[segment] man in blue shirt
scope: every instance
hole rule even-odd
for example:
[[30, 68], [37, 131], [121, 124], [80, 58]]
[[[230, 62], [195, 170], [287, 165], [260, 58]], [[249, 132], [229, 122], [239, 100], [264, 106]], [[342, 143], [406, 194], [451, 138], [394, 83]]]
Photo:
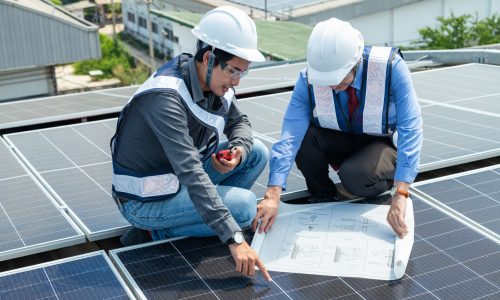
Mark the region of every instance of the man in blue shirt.
[[330, 165], [337, 170], [343, 185], [348, 192], [358, 196], [371, 197], [391, 189], [392, 200], [387, 220], [398, 236], [402, 237], [408, 232], [404, 216], [409, 187], [418, 173], [419, 158], [423, 138], [421, 113], [416, 93], [412, 84], [408, 68], [396, 48], [384, 47], [365, 47], [362, 35], [347, 22], [333, 18], [316, 24], [308, 41], [307, 58], [307, 68], [300, 73], [284, 118], [280, 140], [272, 148], [268, 187], [264, 199], [258, 206], [258, 211], [253, 223], [254, 230], [260, 219], [260, 231], [267, 232], [275, 222], [281, 191], [286, 189], [286, 180], [294, 161], [303, 174], [313, 202], [335, 201], [339, 199], [338, 191], [328, 175]]

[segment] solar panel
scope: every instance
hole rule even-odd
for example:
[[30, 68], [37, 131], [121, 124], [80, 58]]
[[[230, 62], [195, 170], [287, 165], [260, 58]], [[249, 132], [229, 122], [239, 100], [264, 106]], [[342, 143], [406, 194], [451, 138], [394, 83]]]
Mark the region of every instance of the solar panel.
[[[114, 132], [116, 120], [108, 120], [39, 130], [5, 135], [6, 138], [21, 155], [25, 162], [40, 179], [57, 200], [69, 208], [69, 213], [82, 228], [89, 240], [95, 240], [120, 235], [130, 224], [122, 217], [110, 195], [112, 175], [109, 141]], [[288, 181], [287, 194], [284, 199], [304, 195], [305, 183], [300, 172], [294, 167]], [[261, 175], [252, 189], [259, 198], [263, 198], [267, 184], [269, 171], [267, 165], [265, 170]], [[255, 131], [255, 136], [263, 141], [270, 150], [273, 140], [272, 133], [265, 131], [261, 134]], [[257, 130], [264, 129], [257, 126]], [[251, 103], [249, 107], [255, 106]]]
[[128, 99], [130, 95], [122, 95], [128, 93], [133, 94], [136, 88], [134, 89], [127, 87], [99, 91], [41, 98], [29, 100], [0, 103], [0, 129], [4, 129], [58, 121], [89, 117], [93, 116], [119, 112]]
[[457, 66], [413, 73], [412, 78], [422, 104], [435, 104], [453, 108], [458, 108], [466, 111], [479, 112], [489, 115], [500, 116], [500, 66], [484, 64], [466, 64]]
[[99, 251], [91, 253], [73, 257], [43, 264], [6, 272], [0, 274], [0, 299], [134, 299], [133, 295], [119, 275], [103, 251]]
[[261, 92], [279, 88], [291, 87], [295, 85], [300, 71], [307, 66], [306, 62], [287, 64], [261, 68], [251, 69], [247, 76], [240, 80], [240, 84], [235, 88], [237, 95], [247, 94], [254, 92]]
[[490, 234], [495, 238], [500, 241], [500, 165], [489, 167], [420, 182], [417, 183], [413, 186], [416, 191], [422, 193], [421, 195], [458, 213], [461, 218], [468, 218], [475, 224], [480, 224]]
[[46, 129], [42, 130], [11, 134], [4, 136], [16, 149], [24, 161], [51, 193], [57, 201], [66, 206], [70, 215], [80, 226], [90, 241], [119, 235], [125, 231], [130, 225], [122, 216], [111, 197], [111, 157], [109, 145], [109, 141], [115, 130], [116, 120], [101, 121]]
[[[426, 171], [496, 156], [500, 154], [500, 118], [493, 116], [435, 105], [422, 107], [424, 138], [420, 162], [420, 171]], [[259, 137], [273, 141], [279, 140], [282, 122], [292, 91], [264, 96], [248, 98], [239, 100], [240, 106], [249, 117], [256, 132], [260, 133]]]
[[[67, 95], [47, 97], [29, 100], [0, 103], [0, 129], [14, 128], [24, 126], [74, 119], [84, 118], [114, 113], [118, 113], [126, 102], [132, 96], [139, 86], [134, 86], [124, 87]], [[247, 76], [241, 80], [240, 84], [236, 89], [237, 95], [293, 86], [301, 69], [305, 67], [306, 63], [284, 64], [270, 67], [258, 68], [251, 70]]]
[[[301, 173], [294, 164], [287, 180], [287, 186], [286, 191], [283, 191], [281, 199], [285, 201], [292, 199], [309, 195], [306, 191], [306, 187], [305, 180]], [[258, 200], [264, 197], [267, 188], [269, 176], [269, 164], [265, 164], [267, 165], [251, 189], [256, 195]], [[269, 141], [271, 140], [262, 139], [262, 135], [257, 136], [254, 131], [254, 137], [261, 139], [270, 151], [273, 143]]]
[[[386, 281], [275, 272], [270, 272], [274, 282], [266, 283], [259, 274], [254, 278], [240, 276], [234, 269], [234, 263], [227, 246], [223, 244], [216, 238], [191, 238], [158, 242], [112, 250], [111, 257], [131, 285], [139, 299], [179, 299], [191, 297], [195, 299], [251, 299], [255, 298], [278, 299], [399, 299], [407, 298], [416, 299], [475, 299], [483, 297], [493, 299], [500, 296], [500, 285], [498, 279], [500, 272], [500, 251], [498, 244], [425, 202], [417, 197], [413, 197], [415, 213], [415, 241], [410, 260], [403, 279], [394, 281]], [[375, 201], [387, 200], [387, 195]]]
[[68, 246], [86, 242], [83, 234], [73, 223], [43, 188], [22, 165], [2, 139], [0, 145], [0, 261]]

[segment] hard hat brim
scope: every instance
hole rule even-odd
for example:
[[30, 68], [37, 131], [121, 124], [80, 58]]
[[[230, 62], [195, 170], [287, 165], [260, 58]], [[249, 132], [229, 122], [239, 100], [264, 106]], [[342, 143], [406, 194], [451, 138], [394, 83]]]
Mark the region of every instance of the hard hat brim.
[[256, 49], [239, 49], [236, 51], [232, 51], [229, 49], [221, 49], [228, 52], [236, 56], [251, 62], [262, 62], [266, 60], [262, 53], [258, 50]]
[[337, 85], [342, 82], [342, 81], [349, 73], [352, 68], [353, 67], [333, 71], [327, 72], [318, 71], [309, 66], [308, 63], [307, 70], [308, 82], [313, 85], [326, 86], [330, 86]]

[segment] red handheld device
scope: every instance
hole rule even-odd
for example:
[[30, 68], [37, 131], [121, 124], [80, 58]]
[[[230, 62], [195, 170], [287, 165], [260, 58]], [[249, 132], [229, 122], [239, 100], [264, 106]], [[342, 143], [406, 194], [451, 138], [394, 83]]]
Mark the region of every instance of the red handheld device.
[[225, 150], [220, 150], [217, 154], [217, 158], [219, 159], [223, 158], [229, 161], [234, 157], [231, 151], [232, 150], [227, 149]]

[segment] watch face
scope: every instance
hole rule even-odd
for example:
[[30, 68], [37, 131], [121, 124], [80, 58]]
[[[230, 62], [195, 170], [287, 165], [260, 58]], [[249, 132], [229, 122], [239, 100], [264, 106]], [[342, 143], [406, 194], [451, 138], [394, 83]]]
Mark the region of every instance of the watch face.
[[242, 232], [236, 232], [233, 237], [235, 242], [239, 244], [243, 243], [244, 239]]

